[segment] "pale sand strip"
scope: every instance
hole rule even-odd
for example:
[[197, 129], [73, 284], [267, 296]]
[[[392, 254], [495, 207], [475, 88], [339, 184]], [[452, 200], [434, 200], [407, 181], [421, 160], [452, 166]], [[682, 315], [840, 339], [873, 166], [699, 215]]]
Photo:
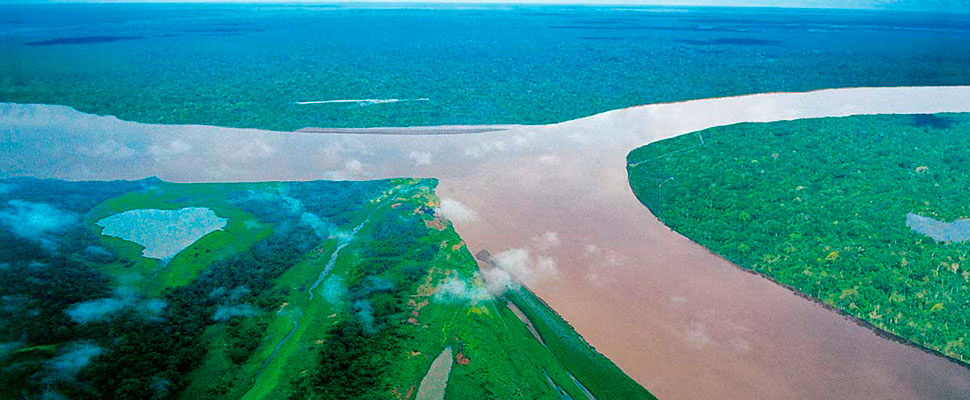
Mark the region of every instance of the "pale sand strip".
[[428, 371], [421, 382], [416, 395], [416, 400], [442, 400], [445, 395], [448, 379], [453, 363], [452, 351], [451, 347], [446, 347], [432, 363]]
[[385, 135], [439, 135], [462, 134], [481, 133], [502, 131], [516, 128], [519, 125], [463, 125], [459, 126], [426, 126], [404, 127], [349, 128], [303, 128], [295, 131], [301, 133], [342, 134], [362, 134]]

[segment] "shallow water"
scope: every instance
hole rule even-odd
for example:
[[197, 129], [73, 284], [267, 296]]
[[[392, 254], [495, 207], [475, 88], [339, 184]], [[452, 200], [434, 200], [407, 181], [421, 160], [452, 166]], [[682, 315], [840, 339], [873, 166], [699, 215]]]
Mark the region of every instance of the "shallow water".
[[206, 235], [211, 232], [224, 229], [227, 219], [218, 217], [211, 209], [199, 207], [190, 207], [175, 210], [141, 209], [131, 210], [109, 216], [100, 220], [96, 224], [103, 227], [102, 234], [134, 242], [144, 247], [143, 257], [168, 260]]
[[970, 219], [962, 219], [951, 222], [944, 222], [936, 220], [932, 218], [910, 213], [906, 215], [906, 224], [913, 230], [941, 242], [961, 242], [970, 240]]
[[[557, 260], [559, 276], [530, 283], [530, 287], [577, 329], [587, 340], [655, 394], [664, 399], [805, 399], [830, 398], [935, 399], [963, 398], [970, 390], [970, 369], [914, 348], [886, 339], [763, 278], [747, 273], [664, 227], [635, 197], [627, 184], [626, 156], [630, 150], [653, 141], [722, 124], [866, 113], [914, 113], [970, 111], [970, 87], [941, 88], [845, 89], [796, 94], [771, 94], [645, 106], [611, 112], [557, 125], [510, 128], [506, 131], [477, 134], [412, 136], [282, 133], [210, 127], [145, 125], [82, 114], [63, 107], [0, 105], [0, 169], [4, 174], [77, 179], [130, 179], [153, 175], [179, 182], [326, 179], [367, 179], [406, 176], [439, 178], [438, 194], [463, 203], [479, 216], [455, 223], [472, 253], [487, 247], [493, 254], [514, 247]], [[558, 244], [535, 240], [555, 231]]]

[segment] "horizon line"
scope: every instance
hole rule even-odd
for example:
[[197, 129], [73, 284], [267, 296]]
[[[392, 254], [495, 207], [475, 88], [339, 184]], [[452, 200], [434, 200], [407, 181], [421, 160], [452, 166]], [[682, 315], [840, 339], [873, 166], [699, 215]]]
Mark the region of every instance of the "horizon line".
[[375, 6], [384, 5], [401, 7], [446, 6], [486, 7], [491, 6], [556, 6], [601, 7], [664, 8], [674, 9], [681, 8], [726, 8], [765, 9], [837, 10], [848, 10], [933, 13], [944, 14], [970, 14], [970, 10], [955, 10], [947, 9], [903, 6], [898, 3], [875, 4], [868, 6], [832, 5], [780, 4], [713, 4], [709, 2], [661, 3], [615, 0], [576, 2], [553, 0], [549, 1], [539, 0], [532, 1], [500, 0], [477, 1], [471, 0], [422, 1], [354, 0], [183, 0], [20, 0], [22, 1], [6, 2], [0, 1], [0, 6], [55, 4], [158, 4], [162, 5], [189, 4], [235, 4], [258, 5], [296, 5], [343, 6], [362, 5]]

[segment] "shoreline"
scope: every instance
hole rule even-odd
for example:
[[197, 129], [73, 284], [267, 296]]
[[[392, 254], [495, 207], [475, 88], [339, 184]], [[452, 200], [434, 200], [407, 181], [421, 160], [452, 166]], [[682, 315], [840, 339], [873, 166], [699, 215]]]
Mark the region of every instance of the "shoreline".
[[646, 206], [631, 188], [631, 191], [644, 208], [653, 216], [670, 232], [682, 237], [697, 246], [704, 249], [707, 253], [719, 259], [741, 271], [764, 279], [790, 292], [796, 296], [809, 301], [828, 311], [835, 313], [863, 328], [867, 329], [880, 338], [892, 341], [924, 352], [930, 355], [935, 356], [970, 370], [970, 362], [946, 354], [940, 351], [920, 344], [914, 341], [879, 327], [842, 309], [824, 302], [820, 299], [798, 290], [792, 286], [781, 282], [769, 275], [743, 266], [718, 253], [668, 226], [655, 214], [653, 210]]
[[[791, 286], [781, 282], [770, 276], [758, 271], [741, 266], [695, 241], [684, 236], [688, 240], [698, 246], [703, 248], [710, 254], [728, 263], [740, 271], [757, 276], [785, 289], [798, 297], [808, 300], [824, 309], [835, 313], [863, 328], [867, 329], [880, 338], [898, 343], [921, 351], [927, 354], [943, 359], [970, 371], [970, 361], [964, 361], [946, 354], [938, 350], [927, 347], [894, 333], [881, 328], [848, 312], [798, 290]], [[682, 234], [665, 225], [672, 232], [683, 237]]]
[[456, 124], [400, 126], [358, 127], [317, 127], [309, 126], [293, 130], [278, 130], [247, 127], [212, 125], [198, 123], [172, 124], [153, 123], [122, 119], [110, 114], [95, 114], [80, 110], [70, 105], [51, 103], [20, 103], [0, 101], [0, 118], [4, 107], [28, 108], [33, 106], [68, 109], [74, 112], [91, 116], [110, 118], [129, 123], [174, 127], [227, 129], [287, 134], [323, 134], [400, 135], [431, 136], [436, 135], [469, 134], [507, 131], [524, 128], [539, 128], [563, 125], [605, 116], [611, 114], [658, 106], [671, 106], [710, 101], [720, 101], [736, 99], [791, 95], [802, 96], [816, 93], [875, 89], [882, 90], [918, 90], [925, 89], [936, 90], [943, 89], [970, 90], [970, 84], [922, 86], [889, 86], [885, 87], [851, 86], [815, 89], [795, 92], [775, 91], [661, 102], [640, 104], [608, 110], [585, 116], [561, 121], [542, 124], [503, 123], [487, 124]]

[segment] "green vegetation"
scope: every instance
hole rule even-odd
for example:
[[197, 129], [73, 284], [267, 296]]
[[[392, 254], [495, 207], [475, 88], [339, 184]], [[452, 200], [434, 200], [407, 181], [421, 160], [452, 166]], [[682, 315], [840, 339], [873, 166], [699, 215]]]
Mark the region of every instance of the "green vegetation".
[[624, 374], [612, 361], [597, 352], [566, 322], [540, 299], [523, 287], [506, 293], [506, 297], [516, 305], [534, 325], [536, 330], [554, 356], [591, 392], [596, 394], [597, 398], [617, 399], [655, 398], [632, 379]]
[[633, 190], [644, 204], [668, 226], [744, 268], [751, 269], [882, 329], [958, 360], [970, 363], [970, 270], [967, 263], [970, 242], [938, 242], [907, 227], [907, 215], [911, 213], [947, 223], [970, 216], [970, 152], [970, 114], [943, 114], [939, 115], [863, 116], [727, 126], [658, 142], [636, 149], [628, 157], [628, 169]]
[[[585, 342], [564, 321], [523, 288], [496, 295], [486, 291], [475, 260], [449, 222], [436, 215], [435, 181], [402, 179], [366, 182], [281, 182], [250, 184], [175, 184], [153, 180], [103, 183], [14, 180], [0, 182], [0, 358], [0, 398], [61, 394], [70, 398], [209, 399], [369, 399], [380, 398], [413, 399], [432, 362], [446, 347], [452, 347], [454, 360], [445, 394], [446, 399], [587, 398], [584, 387], [599, 398], [653, 398]], [[225, 229], [207, 234], [166, 262], [143, 257], [140, 245], [102, 234], [95, 221], [131, 209], [177, 209], [204, 206], [228, 221]], [[546, 344], [541, 343], [505, 304], [514, 301], [535, 324]]]

